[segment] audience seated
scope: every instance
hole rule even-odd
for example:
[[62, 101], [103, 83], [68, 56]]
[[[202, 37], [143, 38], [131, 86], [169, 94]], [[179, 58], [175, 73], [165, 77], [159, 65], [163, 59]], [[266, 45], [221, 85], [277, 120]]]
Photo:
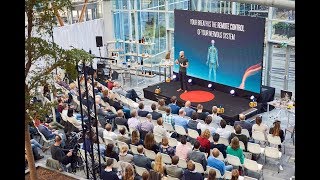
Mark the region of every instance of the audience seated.
[[[283, 142], [285, 138], [284, 136], [284, 132], [281, 128], [280, 125], [281, 121], [277, 120], [275, 120], [274, 124], [273, 122], [273, 127], [270, 128], [269, 133], [270, 134], [272, 134], [274, 136], [279, 136], [281, 141], [282, 142]], [[277, 146], [279, 147], [279, 150], [281, 150], [281, 145]]]
[[148, 171], [144, 171], [142, 174], [142, 180], [151, 180], [150, 173]]
[[212, 109], [212, 114], [208, 115], [212, 117], [212, 123], [214, 123], [219, 126], [220, 125], [220, 121], [223, 119], [218, 115], [217, 111], [218, 113], [218, 107], [217, 106], [213, 106]]
[[218, 142], [220, 137], [221, 136], [217, 133], [216, 132], [213, 136], [213, 142], [210, 143], [210, 149], [212, 149], [216, 148], [222, 153], [224, 158], [226, 158], [226, 150], [227, 146], [223, 144], [219, 144]]
[[252, 130], [252, 125], [251, 123], [246, 121], [246, 118], [244, 114], [239, 114], [239, 120], [241, 121], [235, 121], [234, 123], [234, 127], [235, 125], [239, 125], [242, 127], [240, 128], [247, 129], [249, 132], [250, 136], [251, 136]]
[[[146, 116], [146, 120], [144, 121], [140, 124], [140, 128], [139, 128], [141, 132], [139, 133], [142, 134], [142, 132], [147, 132], [145, 133], [149, 132], [153, 132], [154, 124], [153, 126], [152, 120], [152, 116], [153, 115], [149, 114]], [[143, 135], [142, 137], [144, 137]]]
[[77, 120], [74, 116], [74, 110], [71, 108], [68, 109], [67, 117], [67, 121], [71, 123], [74, 127], [78, 129], [77, 133], [78, 132], [81, 130], [82, 130], [82, 126], [80, 121]]
[[133, 159], [133, 155], [128, 153], [128, 145], [123, 145], [120, 147], [119, 160], [119, 161], [123, 161], [125, 162], [132, 163]]
[[195, 141], [193, 149], [193, 151], [189, 152], [187, 156], [187, 160], [191, 160], [198, 163], [202, 164], [204, 170], [206, 170], [207, 163], [207, 159], [205, 153], [200, 151], [199, 148], [200, 150], [200, 143], [199, 141]]
[[199, 104], [197, 106], [197, 111], [196, 111], [198, 115], [198, 119], [205, 120], [205, 118], [210, 114], [207, 112], [203, 112], [203, 105]]
[[206, 180], [216, 180], [216, 171], [214, 169], [210, 169], [208, 174], [207, 178], [203, 179]]
[[231, 179], [229, 180], [238, 180], [240, 175], [238, 169], [233, 169], [231, 172]]
[[173, 128], [175, 124], [173, 116], [171, 113], [171, 109], [168, 107], [165, 108], [165, 112], [166, 113], [162, 114], [162, 118], [164, 122], [172, 125]]
[[115, 98], [115, 94], [113, 92], [111, 95], [110, 93], [109, 105], [114, 107], [117, 111], [124, 108], [122, 104]]
[[105, 155], [107, 157], [117, 159], [115, 160], [119, 161], [119, 155], [114, 149], [114, 144], [110, 143], [109, 143], [106, 148]]
[[184, 175], [182, 179], [187, 180], [203, 180], [203, 178], [202, 174], [196, 171], [195, 169], [195, 165], [192, 160], [189, 160], [187, 163], [187, 168], [184, 172]]
[[178, 179], [182, 178], [183, 174], [183, 169], [179, 167], [178, 168], [179, 157], [177, 156], [173, 156], [172, 159], [172, 163], [171, 165], [167, 165], [165, 166], [165, 170], [166, 174], [170, 176], [176, 178], [180, 178]]
[[199, 132], [197, 128], [197, 126], [199, 122], [197, 121], [198, 117], [198, 113], [197, 112], [193, 112], [191, 116], [191, 120], [188, 121], [188, 128], [195, 130]]
[[176, 104], [177, 100], [177, 97], [176, 96], [172, 96], [170, 100], [171, 102], [168, 106], [171, 110], [172, 114], [178, 114], [178, 113], [180, 109], [180, 107]]
[[153, 152], [158, 153], [159, 151], [159, 147], [156, 143], [155, 138], [154, 140], [154, 136], [152, 132], [148, 132], [145, 136], [144, 141], [144, 148], [150, 150], [155, 151]]
[[128, 125], [128, 121], [124, 116], [124, 114], [122, 110], [121, 109], [117, 111], [117, 116], [114, 121], [115, 125], [123, 125], [127, 127], [129, 129]]
[[205, 129], [210, 129], [208, 130], [212, 133], [210, 134], [214, 134], [216, 130], [213, 126], [210, 125], [212, 121], [212, 117], [211, 116], [207, 116], [205, 120], [205, 124], [199, 123], [197, 125], [197, 129], [200, 129], [202, 133]]
[[144, 110], [144, 103], [142, 102], [140, 102], [138, 107], [139, 107], [138, 111], [136, 112], [138, 112], [138, 116], [142, 117], [146, 117], [147, 115], [148, 113], [149, 115], [149, 112]]
[[160, 173], [162, 177], [164, 176], [165, 166], [164, 162], [163, 164], [162, 156], [160, 152], [159, 151], [156, 155], [155, 159], [151, 164], [152, 169], [156, 172]]
[[268, 132], [268, 126], [266, 124], [262, 123], [262, 116], [257, 116], [255, 119], [255, 124], [253, 124], [252, 128], [252, 132], [257, 131], [263, 132], [266, 136]]
[[243, 142], [245, 147], [244, 151], [248, 151], [247, 150], [248, 137], [246, 135], [242, 134], [241, 133], [242, 129], [240, 125], [236, 125], [234, 126], [235, 132], [236, 133], [231, 133], [230, 137], [229, 138], [229, 143], [230, 143], [232, 138], [236, 136], [236, 138], [237, 136], [239, 140]]
[[123, 174], [122, 175], [123, 179], [122, 177], [122, 180], [141, 180], [136, 178], [139, 176], [135, 176], [134, 170], [133, 166], [129, 165], [125, 167], [125, 170]]
[[162, 117], [162, 114], [158, 112], [157, 111], [157, 105], [154, 103], [153, 102], [151, 106], [152, 112], [149, 113], [152, 115], [152, 119], [155, 120], [156, 120], [161, 117]]
[[221, 127], [217, 128], [216, 133], [217, 133], [221, 136], [220, 137], [227, 139], [229, 139], [229, 138], [231, 134], [231, 132], [225, 128], [227, 124], [225, 120], [223, 119], [222, 118], [220, 122], [220, 126]]
[[236, 136], [231, 139], [231, 144], [227, 147], [226, 152], [228, 154], [229, 154], [239, 157], [241, 164], [245, 163], [244, 162], [244, 156], [243, 151], [240, 147], [239, 140], [237, 136]]
[[157, 107], [159, 111], [165, 111], [166, 107], [165, 104], [165, 100], [163, 99], [159, 99], [158, 102], [158, 107]]
[[133, 163], [137, 166], [146, 168], [149, 171], [151, 168], [151, 162], [149, 158], [144, 155], [144, 147], [142, 145], [138, 145], [137, 150], [139, 154], [135, 154], [133, 157]]
[[118, 82], [114, 82], [113, 85], [112, 91], [119, 94], [124, 96], [136, 102], [137, 99], [141, 101], [143, 99], [139, 97], [134, 89], [129, 90], [127, 91], [123, 89], [125, 88], [122, 88]]
[[162, 137], [170, 137], [170, 133], [166, 131], [166, 130], [163, 125], [163, 118], [159, 118], [157, 121], [157, 125], [155, 127], [154, 125], [153, 133], [158, 135]]
[[119, 180], [119, 178], [116, 172], [112, 171], [113, 166], [114, 162], [113, 159], [108, 159], [106, 162], [106, 168], [101, 171], [101, 179], [104, 180]]
[[162, 153], [167, 154], [171, 157], [175, 155], [175, 149], [173, 147], [169, 146], [169, 142], [167, 137], [164, 137], [163, 136], [162, 141], [160, 145], [159, 151]]
[[140, 125], [141, 127], [141, 123], [140, 121], [137, 117], [137, 111], [135, 110], [134, 109], [131, 113], [131, 118], [128, 119], [128, 124], [129, 128], [131, 128], [139, 130]]
[[187, 132], [188, 126], [188, 124], [189, 120], [184, 117], [186, 113], [185, 113], [184, 109], [181, 108], [179, 111], [179, 116], [175, 116], [174, 119], [175, 125], [178, 125], [184, 127]]
[[132, 132], [131, 139], [130, 145], [131, 144], [132, 144], [136, 146], [141, 145], [143, 144], [143, 140], [141, 139], [140, 138], [140, 134], [138, 130], [133, 130]]
[[92, 129], [94, 132], [95, 134], [96, 132], [96, 128], [98, 125], [98, 136], [102, 138], [103, 138], [103, 131], [106, 129], [102, 128], [102, 127], [100, 123], [97, 119], [93, 118], [95, 119], [92, 119]]
[[189, 117], [191, 117], [193, 111], [194, 112], [196, 111], [189, 106], [191, 106], [191, 102], [190, 101], [186, 101], [185, 104], [185, 106], [180, 109], [182, 109], [187, 113], [185, 115]]
[[201, 135], [197, 137], [197, 142], [198, 140], [201, 146], [200, 149], [201, 151], [206, 153], [209, 154], [210, 154], [210, 143], [209, 139], [211, 135], [209, 130], [207, 129], [205, 129], [201, 134]]
[[122, 127], [119, 129], [119, 133], [121, 133], [117, 136], [117, 140], [123, 142], [127, 143], [128, 145], [130, 142], [130, 138], [126, 135], [126, 131], [124, 127]]
[[175, 155], [182, 159], [185, 159], [186, 161], [188, 153], [193, 150], [191, 148], [191, 147], [187, 145], [186, 144], [187, 140], [186, 142], [186, 136], [181, 136], [180, 139], [180, 141], [176, 147], [176, 151]]
[[103, 132], [103, 139], [112, 139], [113, 141], [117, 140], [117, 133], [116, 135], [113, 131], [112, 133], [112, 127], [110, 123], [108, 123], [107, 125], [106, 123], [105, 130]]
[[212, 151], [212, 156], [209, 156], [207, 162], [208, 162], [208, 166], [215, 168], [219, 170], [222, 176], [224, 175], [225, 171], [231, 171], [233, 167], [232, 165], [228, 165], [226, 166], [224, 162], [218, 159], [217, 159], [219, 155], [219, 150], [216, 148], [215, 147]]

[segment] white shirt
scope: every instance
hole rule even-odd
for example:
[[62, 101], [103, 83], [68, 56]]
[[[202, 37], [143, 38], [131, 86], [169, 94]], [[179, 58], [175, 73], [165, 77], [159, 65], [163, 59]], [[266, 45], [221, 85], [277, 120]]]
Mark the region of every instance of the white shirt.
[[163, 126], [157, 125], [156, 125], [153, 130], [153, 133], [156, 134], [157, 134], [163, 137], [170, 137], [170, 135]]
[[214, 127], [209, 125], [205, 124], [198, 123], [197, 125], [197, 129], [201, 129], [201, 133], [202, 132], [206, 129], [210, 129], [208, 130], [212, 133], [210, 134], [214, 134], [216, 130]]
[[224, 139], [229, 139], [229, 138], [231, 134], [232, 133], [225, 128], [217, 128], [216, 133], [217, 133], [221, 136], [220, 137], [226, 138]]
[[212, 122], [210, 123], [214, 123], [218, 125], [219, 128], [220, 126], [220, 121], [223, 119], [221, 117], [215, 114], [210, 114], [209, 116], [213, 117], [212, 118]]
[[133, 117], [131, 118], [129, 118], [128, 121], [128, 126], [132, 128], [137, 129], [139, 128], [141, 124], [140, 120], [136, 119], [138, 118]]
[[117, 136], [114, 132], [110, 132], [106, 130], [104, 130], [103, 133], [103, 138], [106, 139], [106, 138], [111, 139], [115, 141], [117, 140]]
[[258, 131], [262, 132], [266, 134], [268, 133], [268, 126], [262, 123], [261, 122], [260, 127], [258, 124], [254, 124], [252, 127], [252, 131]]

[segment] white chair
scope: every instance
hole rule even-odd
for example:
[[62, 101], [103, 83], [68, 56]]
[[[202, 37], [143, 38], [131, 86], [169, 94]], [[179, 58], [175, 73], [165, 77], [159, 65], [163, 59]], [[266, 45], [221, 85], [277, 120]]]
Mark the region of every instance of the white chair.
[[121, 95], [120, 94], [120, 99], [119, 99], [123, 104], [128, 105], [128, 101], [127, 98]]
[[139, 154], [137, 150], [137, 146], [130, 144], [130, 148], [132, 153], [135, 154]]
[[239, 158], [238, 157], [233, 155], [227, 154], [226, 161], [233, 166], [237, 166], [240, 167], [238, 166], [242, 167], [242, 165]]
[[250, 135], [248, 130], [243, 128], [241, 131], [241, 135], [242, 134], [246, 135], [249, 140], [250, 136]]
[[213, 140], [213, 136], [210, 136], [209, 139], [210, 142], [215, 142]]
[[139, 104], [130, 99], [127, 98], [128, 104], [131, 108], [136, 109], [138, 108]]
[[163, 163], [167, 164], [171, 164], [172, 162], [171, 157], [167, 154], [161, 153], [162, 157]]
[[163, 123], [164, 128], [169, 132], [174, 132], [175, 131], [171, 124], [167, 123]]
[[[225, 161], [223, 154], [219, 151], [219, 156], [216, 158], [222, 161]], [[212, 150], [214, 149], [210, 149], [210, 157], [212, 154]]]
[[148, 172], [146, 168], [142, 167], [141, 167], [134, 165], [136, 173], [140, 176], [142, 176], [143, 172], [147, 171]]
[[178, 141], [174, 138], [169, 137], [168, 140], [169, 146], [174, 147], [178, 145]]
[[104, 141], [106, 145], [110, 144], [114, 144], [115, 146], [115, 143], [113, 139], [109, 138], [104, 138]]
[[117, 113], [116, 109], [112, 106], [110, 106], [110, 109], [113, 114], [117, 114]]
[[118, 141], [116, 141], [117, 143], [118, 148], [121, 148], [122, 146], [126, 146], [128, 145], [124, 142], [116, 140]]
[[43, 142], [42, 144], [43, 146], [45, 142], [46, 143], [50, 146], [50, 145], [54, 144], [54, 139], [52, 139], [48, 140], [39, 130], [37, 126], [36, 128], [37, 130], [40, 135]]
[[279, 160], [280, 167], [279, 165], [278, 170], [278, 174], [280, 171], [281, 161], [282, 153], [277, 149], [279, 148], [277, 148], [266, 146], [265, 149], [264, 153], [265, 155], [265, 159], [264, 164], [266, 163], [266, 159], [267, 157], [270, 158], [274, 159]]
[[247, 150], [252, 153], [254, 154], [261, 155], [259, 154], [264, 154], [264, 149], [266, 148], [261, 148], [261, 146], [259, 144], [255, 143], [248, 142], [247, 146]]
[[226, 125], [225, 129], [226, 127], [226, 131], [227, 130], [231, 133], [235, 132], [234, 127], [229, 125]]
[[153, 120], [151, 121], [154, 127], [158, 125], [157, 122], [157, 120]]
[[217, 169], [213, 167], [207, 166], [207, 168], [206, 173], [209, 174], [210, 169], [212, 169], [216, 171], [216, 178], [223, 178], [223, 176], [222, 176], [220, 171]]
[[188, 134], [191, 138], [196, 139], [198, 139], [196, 138], [200, 136], [199, 135], [198, 131], [197, 131], [193, 129], [188, 128]]
[[175, 131], [180, 135], [187, 135], [185, 128], [181, 126], [177, 125], [173, 126], [175, 127]]
[[245, 158], [244, 161], [244, 165], [243, 163], [244, 169], [245, 169], [255, 172], [259, 173], [261, 175], [259, 176], [263, 178], [263, 169], [262, 171], [263, 165], [257, 163], [256, 161]]
[[195, 170], [200, 173], [204, 173], [204, 169], [202, 165], [202, 164], [195, 162], [194, 161], [195, 166]]
[[243, 142], [241, 141], [239, 141], [240, 148], [244, 151], [245, 150], [245, 146]]
[[187, 164], [186, 160], [179, 158], [178, 165], [177, 163], [178, 167], [185, 169], [186, 167], [187, 169]]
[[267, 141], [264, 133], [260, 131], [252, 131], [252, 138], [256, 141], [257, 141], [265, 143]]
[[178, 178], [172, 177], [168, 175], [167, 176], [167, 180], [181, 180]]
[[231, 179], [232, 175], [233, 174], [229, 171], [225, 171], [224, 178], [227, 180]]
[[199, 119], [197, 121], [202, 124], [206, 124], [203, 120]]
[[154, 160], [156, 156], [155, 152], [151, 150], [145, 149], [144, 148], [144, 153], [149, 159]]
[[[270, 146], [277, 147], [282, 144], [281, 141], [280, 137], [278, 136], [273, 136], [272, 134], [268, 134], [267, 136], [267, 140]], [[281, 145], [284, 147], [284, 153], [285, 151], [285, 145]]]
[[162, 141], [162, 136], [158, 135], [159, 134], [154, 134], [154, 138], [157, 143], [161, 143]]
[[221, 137], [220, 136], [218, 143], [219, 144], [224, 144], [225, 146], [229, 146], [229, 142], [228, 139]]
[[259, 180], [257, 179], [252, 177], [246, 176], [245, 177], [244, 175], [243, 180]]

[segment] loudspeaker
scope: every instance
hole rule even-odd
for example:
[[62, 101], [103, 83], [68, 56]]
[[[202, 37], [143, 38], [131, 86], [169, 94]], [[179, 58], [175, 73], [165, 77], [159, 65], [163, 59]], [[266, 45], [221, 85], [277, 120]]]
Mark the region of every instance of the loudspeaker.
[[102, 36], [96, 36], [96, 46], [98, 47], [102, 47], [103, 45], [102, 40]]

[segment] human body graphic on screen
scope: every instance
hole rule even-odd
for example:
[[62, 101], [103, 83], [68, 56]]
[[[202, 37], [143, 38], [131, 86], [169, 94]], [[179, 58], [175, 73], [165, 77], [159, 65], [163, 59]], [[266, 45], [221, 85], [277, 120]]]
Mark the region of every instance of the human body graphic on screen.
[[[208, 52], [206, 64], [207, 65], [209, 66], [209, 73], [208, 78], [211, 82], [212, 81], [216, 82], [216, 73], [218, 66], [219, 68], [218, 55], [218, 50], [215, 46], [215, 41], [213, 40], [211, 40], [211, 44], [208, 48]], [[212, 73], [213, 70], [213, 75]]]

